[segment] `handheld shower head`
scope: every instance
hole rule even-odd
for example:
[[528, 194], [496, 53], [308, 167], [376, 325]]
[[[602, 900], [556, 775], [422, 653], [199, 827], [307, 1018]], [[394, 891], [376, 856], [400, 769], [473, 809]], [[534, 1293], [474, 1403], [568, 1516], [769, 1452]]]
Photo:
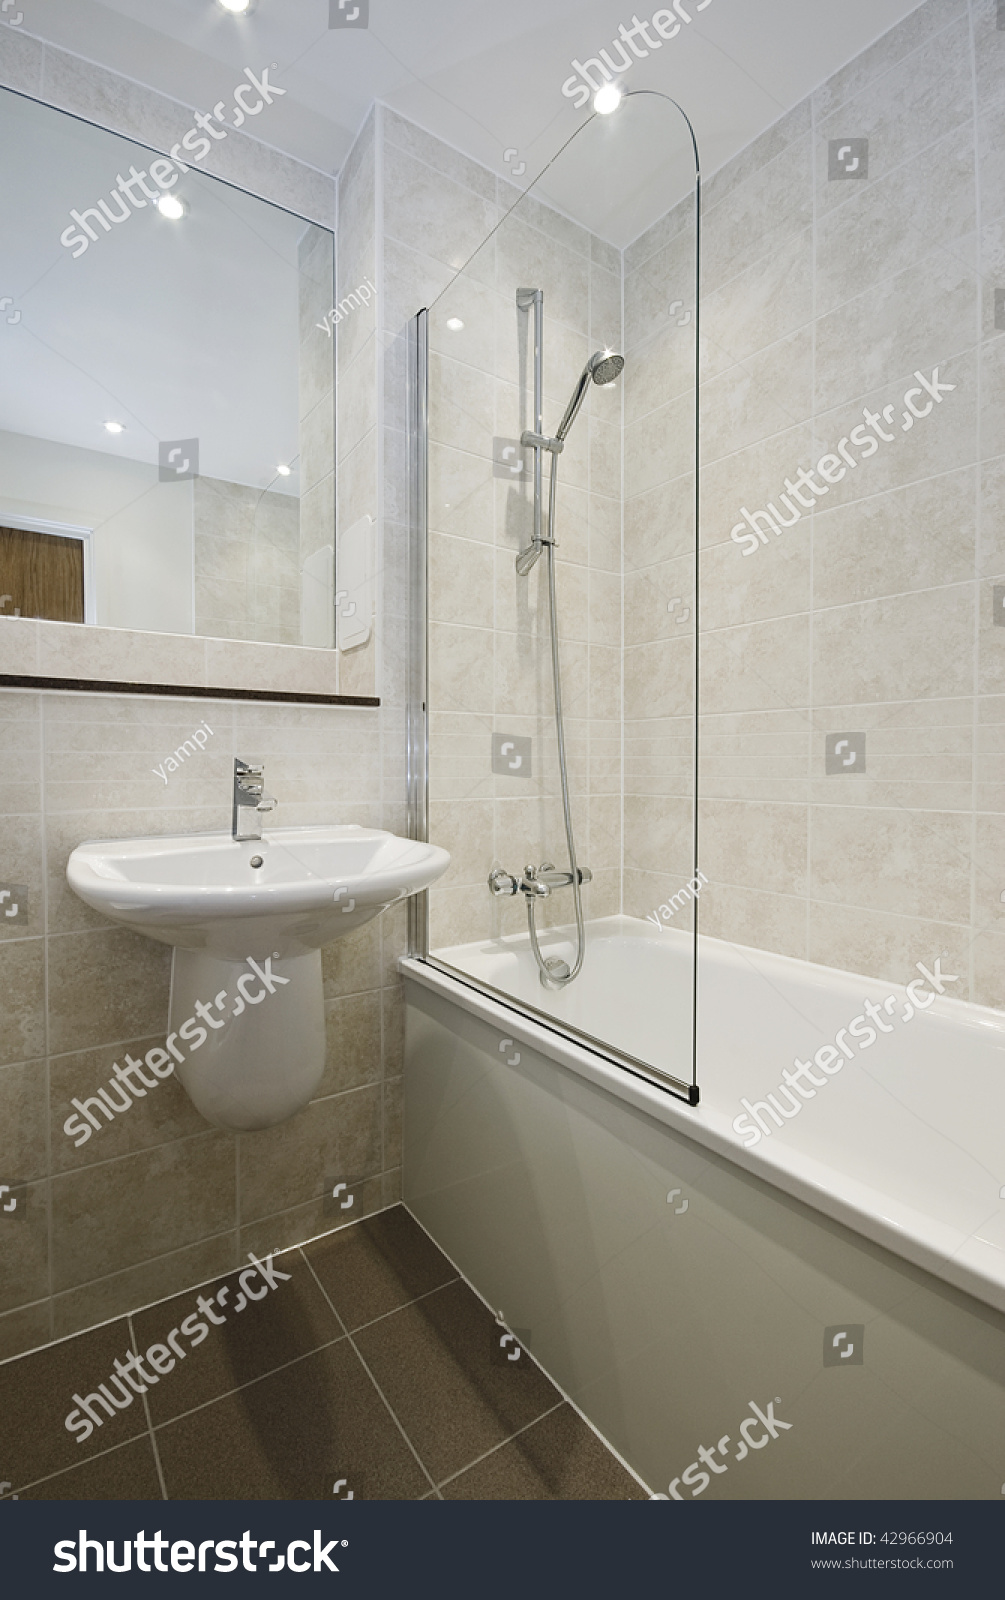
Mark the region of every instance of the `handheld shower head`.
[[584, 401], [589, 384], [591, 380], [599, 386], [606, 386], [616, 381], [621, 374], [625, 365], [623, 356], [607, 351], [597, 351], [591, 357], [584, 368], [568, 406], [556, 433], [556, 438], [562, 442], [566, 438]]
[[623, 371], [625, 363], [624, 357], [618, 354], [604, 354], [597, 352], [591, 359], [589, 365], [594, 383], [600, 386], [606, 386], [616, 381]]

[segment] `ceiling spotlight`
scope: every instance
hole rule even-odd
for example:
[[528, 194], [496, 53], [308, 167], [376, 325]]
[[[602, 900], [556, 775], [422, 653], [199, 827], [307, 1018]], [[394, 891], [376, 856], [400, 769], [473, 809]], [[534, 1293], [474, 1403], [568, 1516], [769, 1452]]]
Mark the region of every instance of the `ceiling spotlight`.
[[165, 194], [157, 201], [157, 208], [160, 214], [170, 220], [179, 220], [185, 215], [186, 207], [178, 197], [172, 194]]
[[248, 11], [250, 4], [250, 0], [219, 0], [224, 9], [232, 13], [243, 13]]
[[621, 88], [616, 83], [610, 83], [603, 86], [595, 96], [593, 104], [595, 112], [602, 115], [609, 115], [617, 109], [623, 97]]
[[116, 421], [106, 421], [104, 425], [105, 429], [109, 434], [116, 435], [122, 434], [125, 430], [123, 425]]
[[291, 468], [287, 465], [279, 465], [276, 470], [279, 476], [287, 477], [291, 475]]
[[446, 325], [449, 330], [455, 332], [462, 331], [465, 325], [463, 321], [457, 317], [452, 317], [447, 319]]

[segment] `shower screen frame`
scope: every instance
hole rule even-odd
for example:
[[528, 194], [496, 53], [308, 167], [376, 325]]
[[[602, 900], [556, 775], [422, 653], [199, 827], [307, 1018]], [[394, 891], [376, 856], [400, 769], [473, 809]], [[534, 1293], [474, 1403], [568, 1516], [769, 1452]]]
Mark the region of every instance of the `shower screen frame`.
[[[428, 843], [430, 744], [429, 740], [428, 579], [429, 515], [428, 492], [429, 425], [429, 307], [419, 310], [407, 325], [407, 390], [409, 457], [409, 626], [407, 729], [407, 837]], [[693, 897], [692, 961], [691, 1081], [679, 1078], [522, 1000], [438, 958], [429, 948], [429, 892], [423, 891], [408, 900], [408, 956], [519, 1014], [530, 1016], [537, 1024], [693, 1107], [700, 1103], [700, 1091], [697, 1079], [697, 1001], [699, 901]], [[694, 154], [694, 455], [694, 628], [692, 740], [692, 863], [694, 879], [698, 873], [698, 739], [699, 727], [700, 367], [701, 183], [699, 151], [694, 129], [686, 113], [671, 97], [651, 89], [631, 92], [661, 99], [676, 107], [685, 121]], [[535, 184], [596, 116], [596, 112], [564, 144], [535, 180]], [[491, 232], [495, 233], [534, 189], [532, 184], [506, 212]], [[624, 555], [620, 580], [624, 586]]]

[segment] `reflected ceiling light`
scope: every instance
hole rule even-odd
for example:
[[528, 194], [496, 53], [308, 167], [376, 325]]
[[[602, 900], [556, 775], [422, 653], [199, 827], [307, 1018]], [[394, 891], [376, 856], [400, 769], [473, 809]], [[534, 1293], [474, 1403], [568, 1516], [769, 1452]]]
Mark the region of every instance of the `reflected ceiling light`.
[[615, 111], [621, 103], [623, 96], [622, 91], [618, 85], [614, 83], [606, 84], [596, 93], [593, 104], [595, 112], [602, 115], [608, 115]]
[[243, 13], [249, 10], [250, 0], [219, 0], [224, 9], [232, 13]]
[[452, 317], [447, 320], [446, 326], [451, 331], [462, 331], [465, 325], [463, 321], [457, 317]]
[[157, 201], [157, 208], [161, 215], [170, 220], [179, 220], [185, 215], [186, 209], [182, 201], [176, 196], [172, 194], [165, 194]]
[[286, 477], [291, 475], [291, 468], [287, 465], [278, 465], [276, 471], [281, 476]]
[[125, 430], [121, 423], [114, 421], [106, 421], [104, 425], [105, 429], [109, 434], [116, 435], [122, 434]]

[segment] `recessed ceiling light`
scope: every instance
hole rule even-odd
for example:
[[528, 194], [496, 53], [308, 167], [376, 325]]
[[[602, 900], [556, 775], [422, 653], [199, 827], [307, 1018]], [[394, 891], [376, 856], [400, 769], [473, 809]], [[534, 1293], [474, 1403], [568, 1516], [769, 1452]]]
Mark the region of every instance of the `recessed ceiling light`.
[[157, 204], [157, 208], [161, 215], [170, 220], [179, 220], [185, 215], [186, 207], [178, 197], [172, 194], [162, 195]]
[[114, 421], [106, 421], [104, 427], [109, 434], [116, 435], [121, 434], [125, 431], [124, 427], [121, 423]]
[[609, 115], [617, 109], [623, 97], [621, 88], [614, 82], [603, 86], [596, 94], [593, 103], [595, 112], [602, 115]]
[[446, 327], [451, 331], [462, 331], [465, 325], [463, 321], [457, 317], [452, 317], [447, 319]]
[[219, 0], [224, 9], [232, 13], [242, 13], [248, 11], [251, 0]]
[[279, 465], [276, 470], [280, 476], [286, 477], [291, 475], [291, 468], [287, 465]]

